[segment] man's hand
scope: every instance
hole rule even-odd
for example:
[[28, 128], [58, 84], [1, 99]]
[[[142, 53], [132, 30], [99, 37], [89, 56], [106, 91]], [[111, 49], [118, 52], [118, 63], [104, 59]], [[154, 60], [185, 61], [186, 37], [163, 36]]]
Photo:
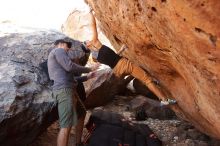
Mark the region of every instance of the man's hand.
[[101, 64], [97, 63], [91, 67], [91, 70], [94, 71], [99, 69], [100, 65]]
[[94, 71], [89, 73], [88, 72], [87, 79], [91, 79], [97, 77], [97, 72]]

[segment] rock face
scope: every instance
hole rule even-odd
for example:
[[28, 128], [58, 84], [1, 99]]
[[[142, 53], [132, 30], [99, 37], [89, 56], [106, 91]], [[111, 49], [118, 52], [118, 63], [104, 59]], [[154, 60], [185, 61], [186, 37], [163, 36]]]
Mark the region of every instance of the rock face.
[[143, 116], [143, 113], [147, 115], [145, 116], [148, 118], [168, 120], [169, 119], [175, 119], [176, 117], [174, 112], [167, 106], [161, 106], [159, 101], [155, 100], [149, 98], [144, 96], [139, 95], [134, 98], [134, 99], [130, 101], [129, 106], [128, 105], [129, 110], [135, 111], [137, 117], [138, 116]]
[[51, 97], [51, 90], [47, 83], [48, 80], [44, 74], [38, 64], [47, 58], [48, 50], [52, 45], [55, 40], [64, 36], [63, 34], [56, 32], [50, 31], [46, 31], [34, 30], [32, 31], [28, 30], [28, 32], [18, 33], [5, 33], [1, 32], [0, 43], [0, 113], [0, 143], [5, 146], [10, 145], [19, 145], [23, 146], [28, 144], [54, 121], [57, 119], [56, 103], [54, 101]]
[[190, 122], [201, 131], [212, 136], [220, 139], [220, 110], [219, 106], [220, 102], [220, 31], [220, 4], [218, 0], [207, 1], [193, 0], [195, 1], [185, 0], [181, 1], [169, 0], [137, 0], [127, 1], [111, 0], [107, 1], [99, 0], [88, 0], [90, 6], [94, 9], [96, 17], [100, 22], [100, 26], [117, 50], [120, 44], [125, 43], [129, 48], [124, 55], [131, 60], [145, 69], [158, 79], [165, 89], [170, 92], [179, 104], [173, 108], [177, 114]]

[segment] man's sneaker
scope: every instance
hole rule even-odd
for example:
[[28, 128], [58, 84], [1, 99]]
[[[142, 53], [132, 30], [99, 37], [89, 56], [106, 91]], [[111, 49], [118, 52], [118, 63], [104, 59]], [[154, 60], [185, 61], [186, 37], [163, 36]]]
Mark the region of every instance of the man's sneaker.
[[84, 146], [84, 144], [82, 143], [78, 144], [75, 145], [77, 146]]
[[160, 105], [162, 106], [165, 105], [172, 105], [177, 103], [177, 101], [173, 99], [168, 99], [164, 101], [161, 101]]

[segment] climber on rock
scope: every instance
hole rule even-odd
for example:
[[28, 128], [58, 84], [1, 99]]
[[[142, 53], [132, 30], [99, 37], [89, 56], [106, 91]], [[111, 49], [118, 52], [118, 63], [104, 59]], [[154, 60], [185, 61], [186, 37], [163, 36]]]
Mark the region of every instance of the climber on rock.
[[120, 56], [119, 54], [127, 48], [124, 44], [118, 54], [108, 47], [102, 44], [98, 38], [98, 34], [97, 30], [96, 21], [91, 8], [91, 11], [90, 9], [92, 33], [93, 33], [92, 38], [90, 41], [86, 41], [85, 43], [88, 49], [89, 48], [92, 52], [92, 56], [97, 62], [110, 66], [113, 70], [113, 72], [117, 78], [118, 77], [125, 75], [131, 75], [137, 79], [138, 79], [144, 83], [156, 96], [163, 100], [163, 104], [167, 105], [171, 104], [175, 104], [176, 102], [175, 100], [167, 98], [165, 95], [158, 87], [155, 83], [152, 77], [141, 68], [125, 58]]
[[65, 39], [60, 39], [55, 42], [56, 48], [51, 51], [48, 57], [48, 70], [50, 79], [53, 80], [53, 97], [57, 101], [58, 105], [59, 123], [61, 128], [58, 135], [57, 141], [57, 145], [60, 146], [67, 146], [70, 132], [72, 126], [75, 126], [77, 123], [77, 114], [75, 109], [76, 105], [76, 101], [78, 96], [76, 90], [75, 86], [77, 85], [76, 81], [73, 77], [73, 73], [88, 73], [92, 71], [97, 69], [97, 65], [90, 68], [84, 67], [73, 63], [67, 53], [71, 47], [72, 43], [64, 40]]

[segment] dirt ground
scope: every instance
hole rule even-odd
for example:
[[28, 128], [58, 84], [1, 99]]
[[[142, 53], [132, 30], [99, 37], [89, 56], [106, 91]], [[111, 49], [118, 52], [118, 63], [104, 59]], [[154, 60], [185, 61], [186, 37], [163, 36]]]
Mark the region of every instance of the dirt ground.
[[[133, 97], [128, 97], [118, 96], [114, 101], [107, 105], [103, 107], [98, 107], [104, 110], [111, 111], [118, 113], [122, 115], [126, 118], [132, 120], [132, 122], [141, 123], [147, 124], [155, 133], [158, 137], [163, 143], [164, 146], [220, 146], [220, 141], [212, 138], [202, 133], [197, 130], [189, 123], [181, 120], [176, 117], [177, 118], [170, 119], [160, 120], [156, 118], [155, 119], [151, 118], [146, 118], [146, 120], [140, 121], [136, 121], [134, 117], [134, 112], [130, 111], [127, 109], [129, 102]], [[54, 123], [40, 136], [30, 145], [28, 146], [56, 146], [56, 139], [59, 129], [58, 121]], [[73, 142], [74, 140], [74, 128], [71, 133], [71, 137], [69, 142], [69, 146], [74, 146]]]

